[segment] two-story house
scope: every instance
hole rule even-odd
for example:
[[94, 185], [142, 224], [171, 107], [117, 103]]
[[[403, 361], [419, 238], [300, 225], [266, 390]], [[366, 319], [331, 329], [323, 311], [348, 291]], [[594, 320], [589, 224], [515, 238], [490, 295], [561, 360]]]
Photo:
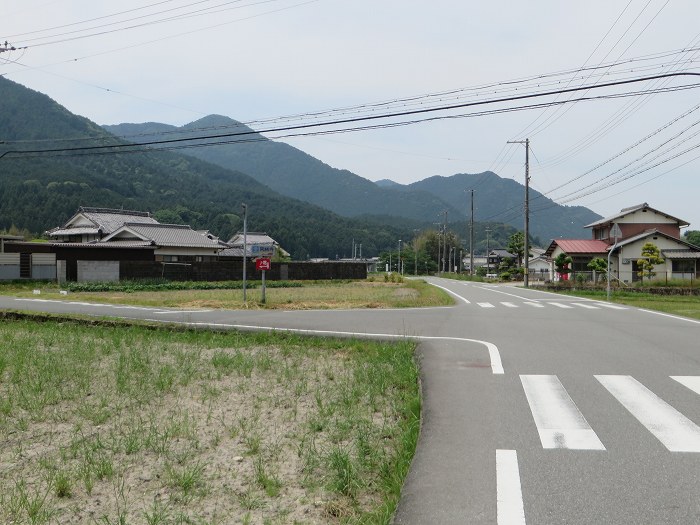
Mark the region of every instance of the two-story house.
[[[689, 226], [688, 222], [651, 207], [647, 202], [639, 205], [622, 209], [619, 213], [596, 221], [586, 226], [592, 230], [592, 239], [567, 239], [553, 240], [545, 253], [552, 261], [561, 253], [565, 253], [573, 259], [572, 269], [573, 273], [587, 271], [587, 265], [594, 257], [606, 258], [610, 253], [611, 275], [625, 283], [640, 280], [638, 261], [641, 257], [641, 250], [645, 243], [654, 243], [660, 250], [665, 263], [655, 266], [656, 279], [683, 279], [696, 278], [700, 272], [700, 248], [682, 240], [681, 228]], [[619, 232], [617, 239], [612, 235], [615, 231]]]

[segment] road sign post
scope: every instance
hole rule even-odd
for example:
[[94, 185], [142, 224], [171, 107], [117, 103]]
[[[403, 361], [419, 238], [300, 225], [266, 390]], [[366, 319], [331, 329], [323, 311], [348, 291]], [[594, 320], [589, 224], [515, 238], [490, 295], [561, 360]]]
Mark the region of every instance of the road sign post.
[[613, 224], [609, 235], [613, 237], [614, 241], [613, 247], [608, 250], [607, 267], [607, 284], [606, 291], [607, 301], [610, 302], [611, 292], [611, 285], [610, 281], [611, 275], [610, 269], [612, 252], [616, 249], [618, 241], [622, 234], [621, 230], [618, 224]]
[[266, 283], [265, 279], [266, 275], [266, 270], [271, 269], [271, 262], [270, 258], [257, 258], [255, 262], [256, 262], [256, 268], [258, 271], [262, 271], [262, 279], [261, 296], [261, 300], [262, 304], [266, 304]]

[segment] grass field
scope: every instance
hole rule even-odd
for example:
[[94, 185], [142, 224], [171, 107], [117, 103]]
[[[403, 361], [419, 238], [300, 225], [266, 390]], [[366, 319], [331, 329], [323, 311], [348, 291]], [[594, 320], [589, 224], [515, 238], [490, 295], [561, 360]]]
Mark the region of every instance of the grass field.
[[[612, 301], [618, 303], [692, 318], [700, 319], [700, 296], [664, 295], [619, 291], [615, 291], [611, 297]], [[591, 298], [601, 300], [606, 300], [606, 291], [580, 290], [569, 292], [557, 292], [568, 295], [572, 295]]]
[[4, 320], [0, 326], [0, 487], [0, 523], [125, 524], [256, 524], [389, 523], [416, 444], [419, 427], [420, 400], [413, 344], [303, 338], [281, 335], [175, 331], [129, 326], [88, 326], [68, 321]]
[[70, 292], [66, 295], [60, 295], [59, 288], [54, 284], [33, 285], [9, 284], [0, 285], [0, 294], [32, 297], [34, 288], [40, 290], [42, 298], [85, 301], [158, 307], [189, 308], [218, 308], [229, 309], [252, 308], [281, 309], [327, 309], [424, 307], [449, 305], [454, 303], [445, 292], [420, 280], [406, 280], [402, 282], [366, 281], [348, 281], [296, 282], [297, 286], [286, 288], [268, 288], [266, 292], [266, 304], [261, 304], [261, 291], [259, 287], [247, 291], [247, 302], [243, 304], [242, 289], [139, 291]]

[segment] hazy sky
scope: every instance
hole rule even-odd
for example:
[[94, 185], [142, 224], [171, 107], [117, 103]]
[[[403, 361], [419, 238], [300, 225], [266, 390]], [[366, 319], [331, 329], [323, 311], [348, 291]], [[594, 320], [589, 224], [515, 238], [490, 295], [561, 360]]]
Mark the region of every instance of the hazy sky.
[[[539, 89], [565, 88], [662, 73], [700, 71], [700, 3], [696, 0], [621, 0], [497, 2], [390, 0], [123, 0], [119, 3], [88, 0], [1, 0], [0, 39], [23, 49], [0, 53], [0, 74], [51, 97], [70, 110], [101, 124], [154, 121], [181, 125], [215, 112], [245, 122], [469, 88], [445, 98], [445, 103], [531, 93], [538, 88], [533, 83], [507, 84], [503, 82], [542, 75]], [[605, 216], [642, 201], [691, 223], [691, 229], [700, 229], [700, 137], [694, 138], [700, 127], [700, 88], [644, 96], [590, 101], [550, 108], [468, 118], [452, 118], [394, 128], [284, 140], [335, 167], [348, 169], [370, 180], [389, 178], [405, 184], [431, 176], [491, 171], [523, 183], [525, 147], [505, 142], [531, 138], [531, 186], [562, 203], [587, 206]], [[595, 89], [576, 96], [595, 96], [700, 83], [699, 77], [688, 76], [661, 81], [637, 83], [614, 89]], [[551, 73], [612, 63], [617, 65], [552, 78]], [[455, 116], [467, 112], [462, 108], [439, 114]], [[516, 102], [487, 107], [513, 108]], [[584, 196], [583, 188], [602, 189]]]

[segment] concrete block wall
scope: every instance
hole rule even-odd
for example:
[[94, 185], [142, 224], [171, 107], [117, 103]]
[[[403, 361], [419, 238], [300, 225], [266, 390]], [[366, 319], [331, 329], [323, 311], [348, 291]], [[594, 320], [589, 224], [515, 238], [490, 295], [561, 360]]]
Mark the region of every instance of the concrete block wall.
[[120, 274], [119, 269], [120, 265], [119, 261], [85, 261], [79, 260], [77, 263], [77, 278], [78, 282], [93, 282], [98, 281], [102, 282], [115, 281], [119, 281]]

